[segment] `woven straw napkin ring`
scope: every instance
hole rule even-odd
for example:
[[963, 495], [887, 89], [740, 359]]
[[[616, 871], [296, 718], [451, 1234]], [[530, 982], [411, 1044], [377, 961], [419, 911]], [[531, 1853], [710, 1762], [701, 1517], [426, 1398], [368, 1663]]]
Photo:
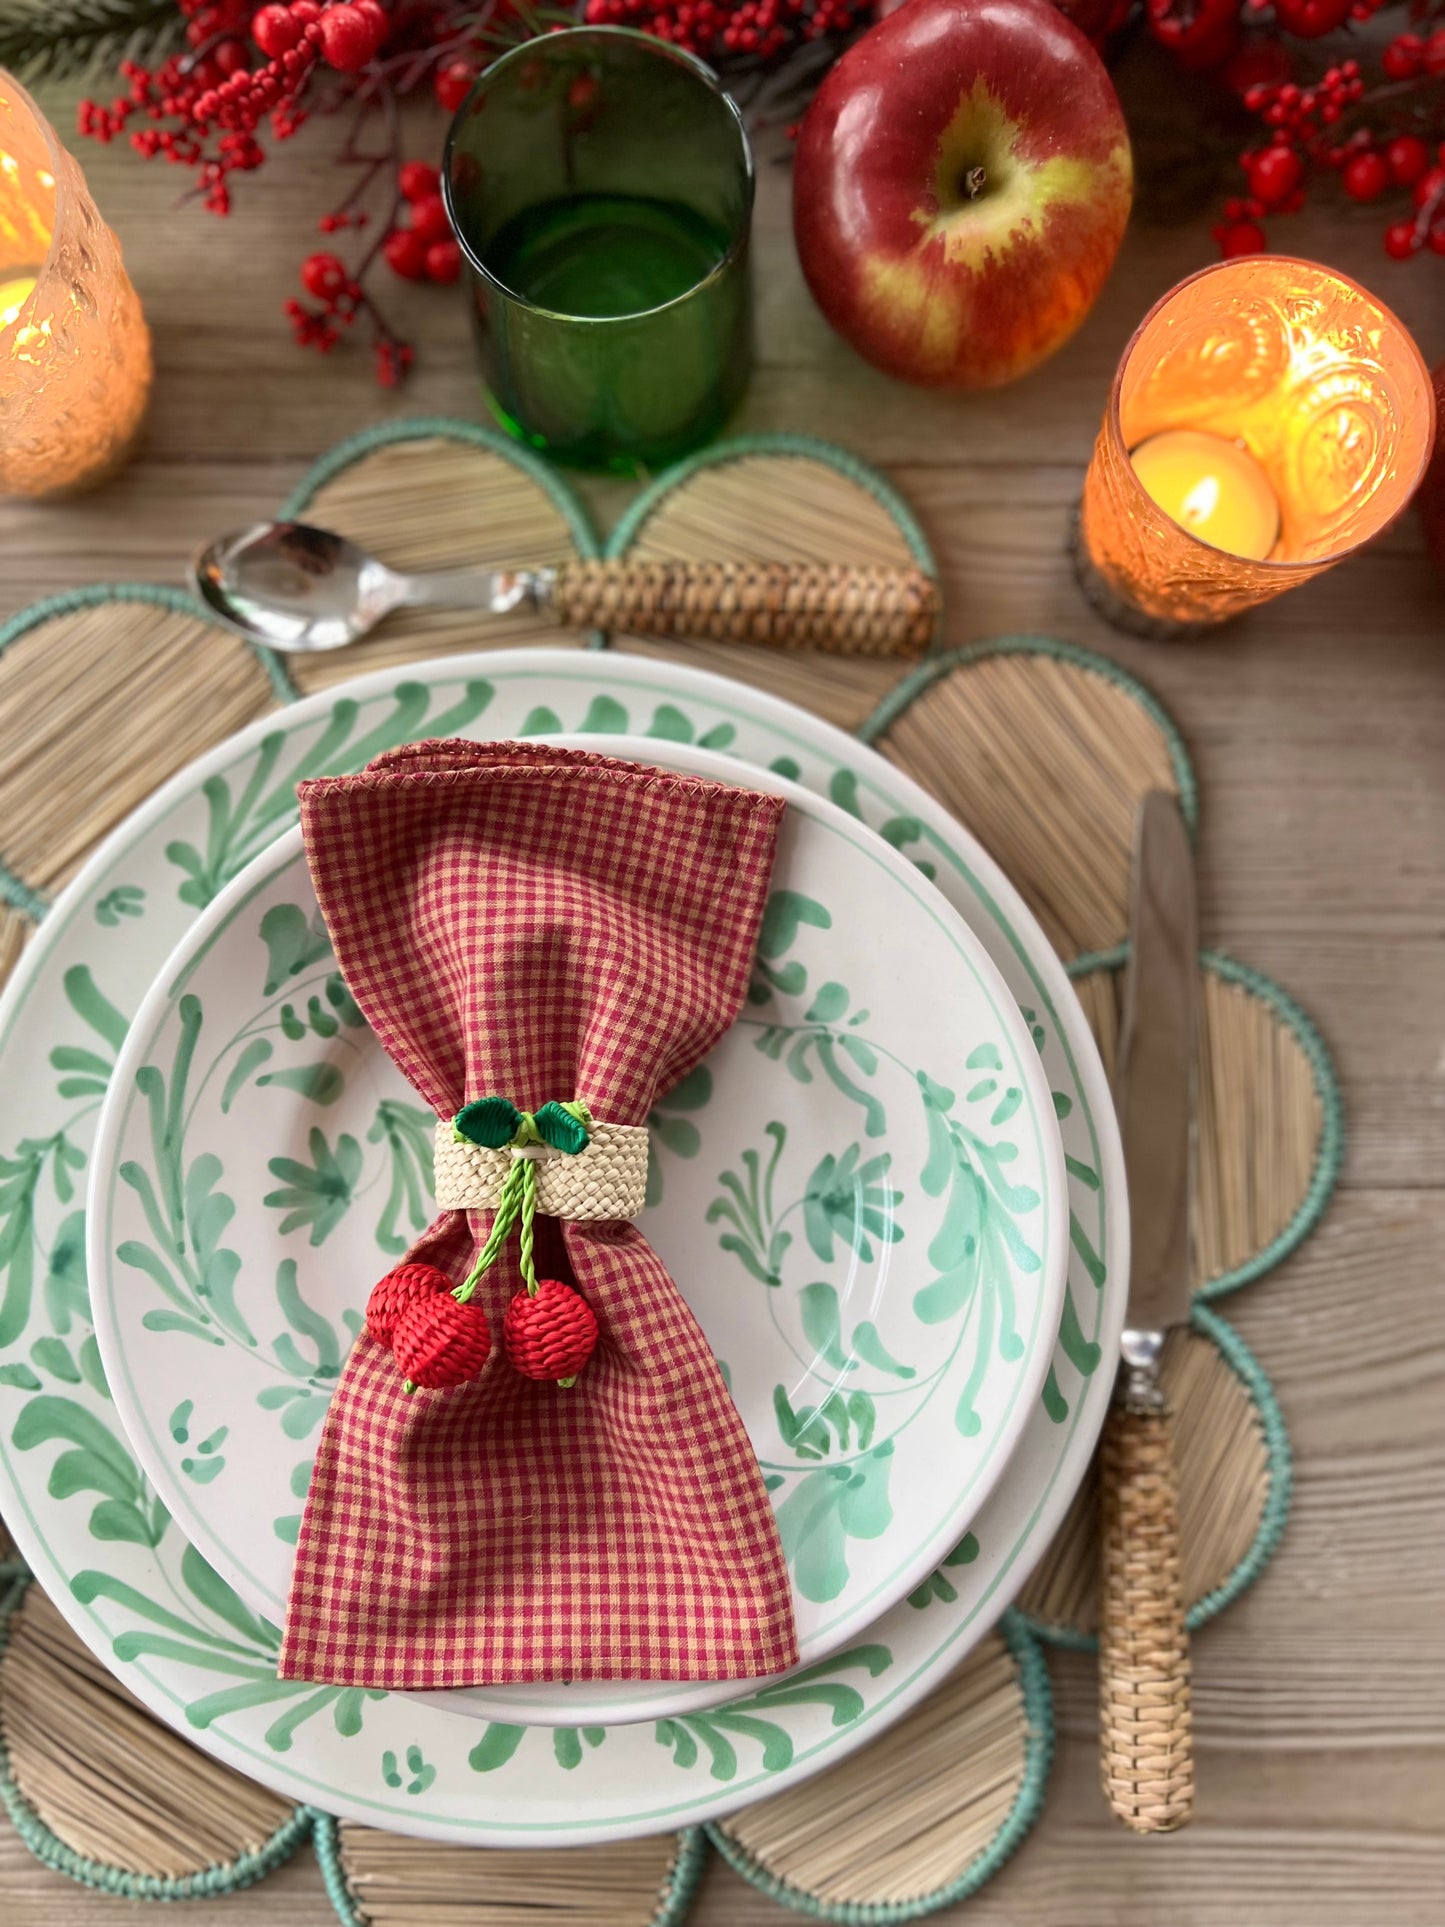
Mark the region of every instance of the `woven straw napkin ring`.
[[537, 1278], [534, 1259], [534, 1221], [537, 1213], [573, 1220], [626, 1220], [643, 1208], [649, 1139], [646, 1129], [595, 1122], [582, 1102], [550, 1102], [529, 1114], [503, 1097], [487, 1095], [435, 1127], [435, 1190], [441, 1210], [493, 1209], [492, 1228], [468, 1276], [459, 1286], [431, 1263], [403, 1264], [378, 1282], [368, 1300], [366, 1320], [370, 1335], [392, 1350], [408, 1391], [453, 1387], [478, 1376], [490, 1355], [493, 1337], [485, 1311], [473, 1300], [479, 1281], [496, 1260], [514, 1226], [520, 1226], [520, 1266], [524, 1288], [512, 1300], [503, 1320], [503, 1347], [509, 1363], [525, 1376], [570, 1388], [595, 1348], [599, 1328], [590, 1306], [572, 1287], [557, 1279]]

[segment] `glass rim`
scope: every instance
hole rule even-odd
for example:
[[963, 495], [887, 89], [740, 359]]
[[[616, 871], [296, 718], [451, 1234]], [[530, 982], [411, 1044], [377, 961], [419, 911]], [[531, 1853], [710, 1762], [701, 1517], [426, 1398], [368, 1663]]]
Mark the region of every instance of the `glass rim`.
[[[682, 306], [718, 280], [739, 258], [748, 241], [756, 193], [756, 171], [751, 142], [739, 108], [714, 69], [689, 51], [632, 28], [585, 24], [522, 41], [497, 57], [479, 74], [448, 127], [442, 155], [441, 192], [452, 233], [469, 265], [491, 288], [542, 318], [587, 328], [601, 328], [643, 320]], [[529, 299], [500, 279], [481, 258], [462, 231], [452, 196], [452, 162], [462, 124], [481, 86], [500, 69], [525, 56], [535, 57], [537, 48], [554, 46], [584, 38], [633, 42], [655, 58], [664, 58], [690, 71], [729, 112], [738, 139], [744, 183], [743, 206], [726, 250], [706, 275], [666, 302], [620, 315], [584, 316], [551, 309]]]
[[10, 92], [13, 101], [26, 112], [39, 132], [48, 156], [55, 197], [54, 219], [44, 259], [35, 266], [34, 284], [10, 322], [0, 326], [0, 337], [22, 326], [28, 310], [55, 266], [58, 248], [68, 204], [62, 161], [65, 154], [53, 125], [26, 88], [12, 71], [0, 67], [0, 89]]
[[[1413, 335], [1391, 308], [1353, 277], [1336, 268], [1307, 258], [1270, 252], [1211, 263], [1187, 275], [1158, 297], [1132, 332], [1120, 356], [1111, 382], [1103, 429], [1128, 462], [1131, 454], [1122, 432], [1121, 403], [1124, 372], [1151, 324], [1187, 289], [1204, 280], [1233, 273], [1245, 274], [1262, 260], [1308, 271], [1311, 275], [1326, 277], [1367, 301], [1402, 338], [1415, 365], [1429, 418], [1430, 433], [1425, 436], [1417, 469], [1398, 505], [1380, 524], [1347, 546], [1307, 560], [1249, 559], [1250, 568], [1286, 575], [1335, 565], [1379, 537], [1408, 510], [1429, 465], [1435, 440], [1436, 407], [1430, 370]], [[1234, 554], [1202, 539], [1179, 522], [1175, 524], [1184, 540], [1209, 554]]]

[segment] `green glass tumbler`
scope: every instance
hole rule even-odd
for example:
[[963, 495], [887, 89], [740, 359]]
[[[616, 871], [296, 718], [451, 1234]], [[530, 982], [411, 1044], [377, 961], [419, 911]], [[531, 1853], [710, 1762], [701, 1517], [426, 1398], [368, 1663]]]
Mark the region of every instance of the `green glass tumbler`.
[[739, 110], [704, 63], [660, 40], [621, 28], [576, 28], [542, 36], [514, 48], [485, 70], [452, 124], [442, 169], [446, 205], [466, 262], [483, 377], [494, 413], [509, 432], [558, 461], [630, 474], [667, 464], [717, 433], [743, 394], [751, 363], [751, 286], [748, 250], [755, 170]]

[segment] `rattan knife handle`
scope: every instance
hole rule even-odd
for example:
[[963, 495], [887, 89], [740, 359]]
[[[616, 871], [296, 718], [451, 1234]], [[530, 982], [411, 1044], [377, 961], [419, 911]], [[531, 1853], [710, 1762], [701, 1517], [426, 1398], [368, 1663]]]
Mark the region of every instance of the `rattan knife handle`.
[[939, 611], [938, 587], [923, 571], [775, 562], [709, 562], [632, 561], [567, 563], [555, 570], [548, 597], [549, 610], [564, 626], [666, 637], [742, 642], [784, 649], [813, 648], [870, 656], [918, 656], [930, 645]]
[[1171, 1831], [1191, 1819], [1194, 1795], [1190, 1658], [1181, 1577], [1177, 1483], [1171, 1418], [1167, 1408], [1145, 1409], [1119, 1402], [1110, 1408], [1101, 1445], [1102, 1594], [1100, 1616], [1101, 1768], [1105, 1794], [1118, 1819], [1140, 1833]]

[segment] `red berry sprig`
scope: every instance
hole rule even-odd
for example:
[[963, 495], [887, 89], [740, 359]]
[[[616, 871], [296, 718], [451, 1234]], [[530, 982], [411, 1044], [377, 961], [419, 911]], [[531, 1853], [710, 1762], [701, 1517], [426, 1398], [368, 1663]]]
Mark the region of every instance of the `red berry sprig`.
[[[1379, 78], [1371, 80], [1354, 57], [1331, 64], [1309, 83], [1291, 71], [1269, 73], [1257, 53], [1261, 43], [1251, 43], [1252, 61], [1242, 55], [1229, 72], [1239, 72], [1241, 102], [1265, 127], [1267, 142], [1240, 155], [1248, 192], [1228, 202], [1213, 234], [1226, 257], [1267, 247], [1263, 218], [1296, 211], [1319, 181], [1334, 176], [1345, 199], [1367, 205], [1407, 192], [1414, 198], [1414, 217], [1390, 219], [1385, 228], [1384, 245], [1390, 257], [1404, 260], [1426, 248], [1445, 254], [1441, 207], [1445, 144], [1433, 152], [1445, 127], [1445, 26], [1426, 33], [1399, 33], [1382, 49]], [[1313, 38], [1319, 20], [1305, 9], [1319, 0], [1274, 0], [1276, 22], [1297, 37]], [[1374, 14], [1380, 0], [1354, 0], [1340, 11], [1340, 0], [1327, 0], [1339, 25]], [[1419, 0], [1420, 9], [1440, 8], [1440, 0]]]

